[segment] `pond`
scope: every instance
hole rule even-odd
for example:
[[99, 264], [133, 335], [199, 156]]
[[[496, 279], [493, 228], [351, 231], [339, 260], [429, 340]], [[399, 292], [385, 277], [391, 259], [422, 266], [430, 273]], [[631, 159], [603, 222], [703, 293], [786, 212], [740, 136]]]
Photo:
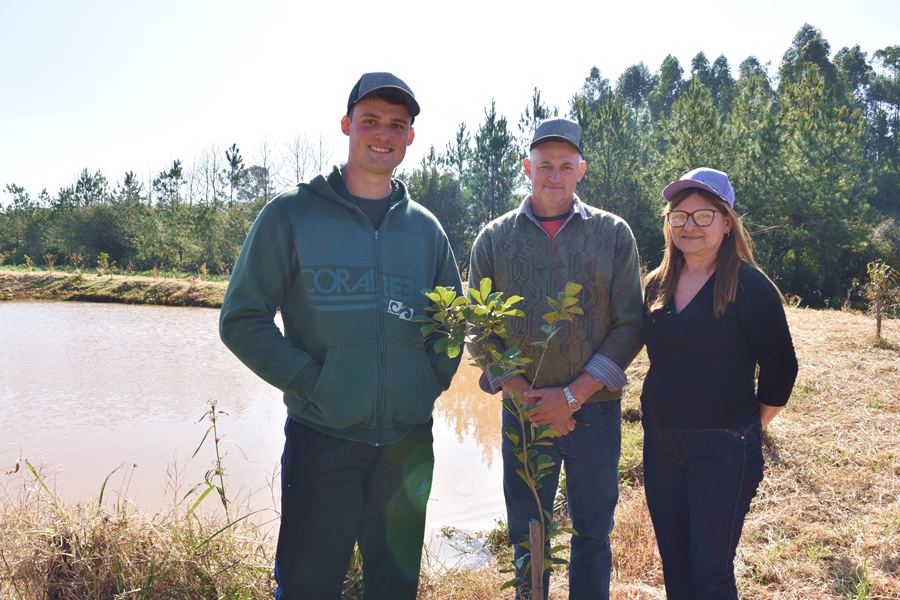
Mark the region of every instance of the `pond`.
[[[6, 474], [20, 458], [40, 467], [48, 484], [60, 498], [70, 501], [96, 500], [108, 475], [105, 496], [130, 501], [146, 514], [165, 510], [184, 498], [214, 464], [215, 450], [211, 436], [200, 446], [210, 422], [202, 417], [213, 400], [221, 414], [217, 424], [224, 456], [226, 491], [254, 508], [277, 508], [279, 463], [286, 415], [280, 392], [256, 377], [221, 344], [217, 334], [218, 309], [56, 302], [2, 302], [0, 310], [0, 476], [7, 485], [13, 476]], [[480, 392], [477, 369], [463, 365], [451, 388], [437, 401], [434, 426], [436, 467], [427, 521], [431, 534], [448, 525], [466, 531], [492, 528], [498, 518], [503, 517], [500, 408], [499, 399]], [[216, 499], [210, 494], [203, 505], [213, 511]]]

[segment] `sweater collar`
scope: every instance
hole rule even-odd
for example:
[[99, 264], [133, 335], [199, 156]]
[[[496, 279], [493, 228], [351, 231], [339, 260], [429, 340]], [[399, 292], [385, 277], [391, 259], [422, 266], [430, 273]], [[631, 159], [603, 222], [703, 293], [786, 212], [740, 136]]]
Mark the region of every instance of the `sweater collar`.
[[[577, 213], [584, 220], [589, 218], [583, 204], [577, 194], [573, 194], [574, 198], [573, 204], [567, 217], [557, 232], [557, 234], [564, 229]], [[550, 237], [540, 224], [533, 212], [531, 205], [531, 200], [532, 196], [529, 194], [521, 204], [518, 211], [517, 218], [523, 215], [536, 224], [541, 231], [546, 235]]]

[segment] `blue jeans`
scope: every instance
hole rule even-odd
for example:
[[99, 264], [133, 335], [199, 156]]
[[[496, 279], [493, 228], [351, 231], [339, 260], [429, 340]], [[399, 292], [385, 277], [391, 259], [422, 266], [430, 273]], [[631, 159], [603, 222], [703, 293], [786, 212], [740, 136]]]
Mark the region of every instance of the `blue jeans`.
[[[574, 415], [578, 424], [573, 432], [553, 440], [550, 446], [536, 446], [540, 453], [548, 455], [554, 463], [550, 474], [541, 479], [538, 492], [543, 509], [552, 513], [561, 464], [565, 463], [568, 509], [577, 535], [571, 538], [569, 574], [569, 598], [573, 600], [607, 600], [609, 596], [610, 575], [612, 558], [609, 535], [613, 527], [613, 516], [618, 497], [618, 468], [621, 446], [621, 402], [617, 400], [585, 404]], [[515, 545], [515, 557], [519, 558], [528, 552], [518, 544], [528, 540], [529, 520], [540, 519], [533, 494], [516, 471], [522, 464], [509, 449], [510, 443], [504, 436], [503, 443], [504, 489], [510, 539]], [[503, 409], [503, 428], [519, 429], [517, 417]], [[549, 591], [549, 571], [544, 578], [545, 593]]]
[[763, 476], [762, 434], [759, 422], [737, 429], [675, 429], [644, 424], [643, 460], [645, 493], [662, 560], [667, 599], [672, 600], [738, 600], [733, 564], [745, 517]]
[[394, 444], [379, 446], [337, 438], [287, 418], [285, 429], [285, 445], [282, 461], [281, 521], [275, 559], [276, 600], [339, 600], [354, 548], [358, 541], [363, 564], [363, 582], [366, 600], [411, 600], [416, 598], [424, 536], [426, 505], [430, 492], [434, 464], [432, 422], [422, 424]]

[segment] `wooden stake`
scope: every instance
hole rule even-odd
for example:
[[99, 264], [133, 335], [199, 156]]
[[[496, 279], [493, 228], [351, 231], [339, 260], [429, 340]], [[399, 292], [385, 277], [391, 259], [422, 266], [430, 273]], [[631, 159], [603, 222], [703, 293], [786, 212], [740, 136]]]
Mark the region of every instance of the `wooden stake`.
[[544, 569], [543, 560], [544, 545], [542, 528], [540, 522], [536, 520], [532, 520], [529, 524], [529, 539], [531, 547], [532, 591], [531, 596], [532, 600], [543, 600], [545, 596], [543, 588], [543, 573]]

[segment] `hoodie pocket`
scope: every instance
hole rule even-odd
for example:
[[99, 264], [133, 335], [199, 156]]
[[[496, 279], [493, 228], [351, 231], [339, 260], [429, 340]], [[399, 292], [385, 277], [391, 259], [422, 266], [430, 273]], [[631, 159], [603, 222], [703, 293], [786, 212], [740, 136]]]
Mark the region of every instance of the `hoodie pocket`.
[[307, 416], [332, 428], [342, 428], [357, 425], [373, 425], [378, 392], [377, 348], [375, 341], [361, 341], [330, 344], [326, 356], [319, 378], [311, 394], [309, 410], [314, 413], [319, 412], [318, 419], [307, 412]]
[[387, 367], [385, 407], [383, 423], [420, 424], [426, 422], [431, 416], [435, 399], [440, 395], [442, 388], [437, 379], [422, 343], [412, 343], [389, 340], [386, 345], [386, 363]]

